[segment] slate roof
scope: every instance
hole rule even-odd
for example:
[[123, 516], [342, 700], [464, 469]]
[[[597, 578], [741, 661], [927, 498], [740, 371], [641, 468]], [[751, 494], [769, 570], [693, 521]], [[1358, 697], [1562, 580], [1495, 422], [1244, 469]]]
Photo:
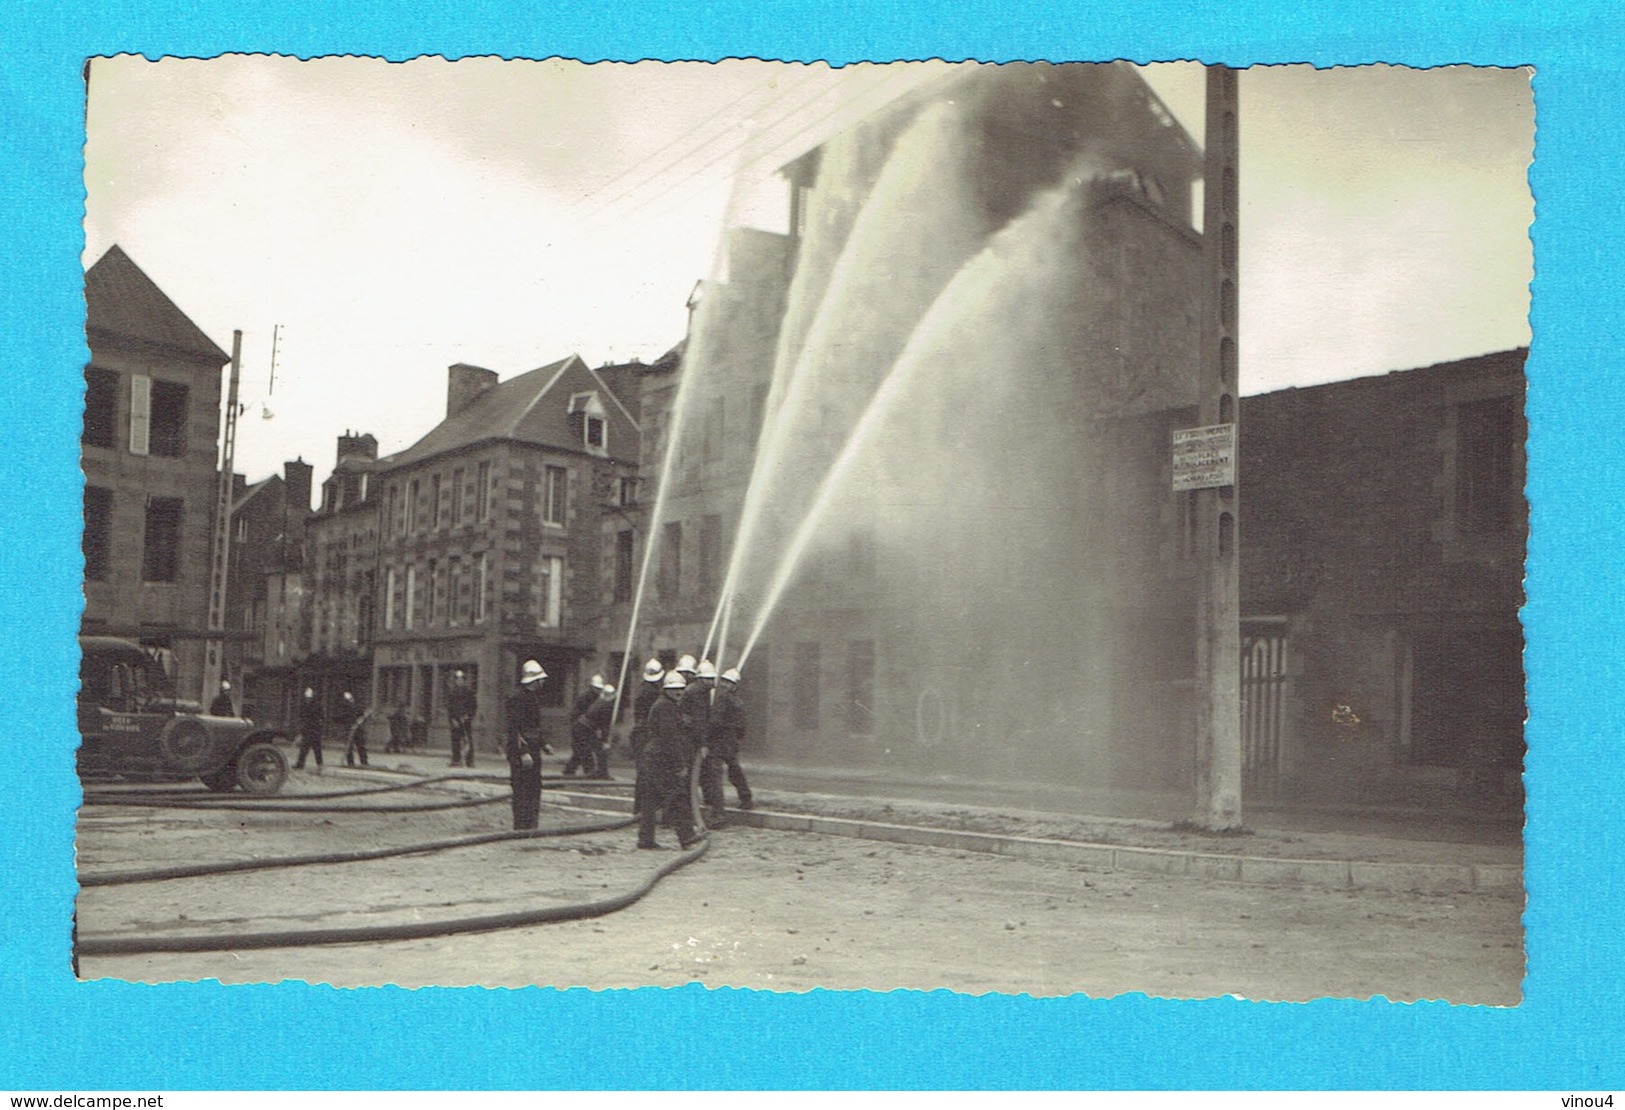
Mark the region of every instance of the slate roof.
[[87, 334], [136, 339], [201, 359], [212, 365], [223, 365], [231, 358], [185, 315], [129, 257], [119, 246], [114, 245], [86, 272]]
[[605, 405], [609, 448], [607, 456], [636, 465], [638, 458], [636, 367], [610, 367], [603, 374], [590, 368], [575, 354], [489, 387], [410, 447], [379, 462], [394, 467], [411, 464], [484, 441], [503, 439], [566, 450], [582, 451], [581, 439], [571, 424], [567, 406], [572, 393], [596, 391]]

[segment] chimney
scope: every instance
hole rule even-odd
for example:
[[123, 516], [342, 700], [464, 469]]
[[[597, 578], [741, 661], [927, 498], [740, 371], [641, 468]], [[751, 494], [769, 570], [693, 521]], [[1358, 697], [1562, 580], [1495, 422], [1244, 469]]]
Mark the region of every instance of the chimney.
[[336, 460], [341, 461], [347, 458], [358, 458], [368, 460], [377, 460], [377, 441], [371, 434], [353, 433], [348, 430], [338, 438]]
[[284, 493], [285, 505], [292, 514], [292, 520], [301, 522], [311, 511], [311, 503], [313, 468], [311, 464], [305, 462], [301, 459], [286, 461], [284, 465]]
[[449, 366], [446, 417], [451, 417], [464, 408], [482, 393], [497, 383], [498, 372], [462, 363]]

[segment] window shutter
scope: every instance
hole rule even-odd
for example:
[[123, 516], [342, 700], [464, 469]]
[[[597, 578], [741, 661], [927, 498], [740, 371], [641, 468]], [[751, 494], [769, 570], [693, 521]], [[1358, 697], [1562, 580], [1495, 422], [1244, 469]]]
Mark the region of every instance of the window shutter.
[[134, 455], [149, 455], [151, 412], [151, 377], [144, 375], [133, 375], [131, 379], [131, 401], [129, 451]]

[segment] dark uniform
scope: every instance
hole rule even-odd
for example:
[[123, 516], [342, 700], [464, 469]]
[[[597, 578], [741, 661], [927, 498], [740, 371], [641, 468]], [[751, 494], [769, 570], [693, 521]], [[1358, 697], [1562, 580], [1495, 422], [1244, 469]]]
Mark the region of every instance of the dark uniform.
[[324, 714], [319, 700], [314, 697], [303, 699], [299, 710], [300, 734], [295, 769], [304, 769], [307, 753], [313, 754], [316, 766], [320, 768], [323, 764], [322, 746], [324, 725]]
[[579, 718], [586, 722], [592, 734], [592, 749], [593, 761], [587, 768], [593, 779], [609, 779], [609, 754], [615, 705], [614, 694], [606, 697], [601, 694]]
[[647, 740], [640, 754], [638, 765], [638, 782], [644, 791], [645, 804], [639, 815], [638, 848], [656, 848], [655, 833], [658, 812], [664, 810], [676, 831], [682, 848], [690, 847], [698, 839], [694, 825], [690, 800], [690, 767], [692, 756], [690, 734], [677, 698], [666, 695], [652, 706], [647, 719]]
[[724, 807], [725, 795], [722, 783], [724, 769], [738, 796], [740, 809], [753, 809], [752, 794], [739, 761], [739, 749], [745, 726], [745, 708], [735, 683], [719, 682], [710, 710], [707, 742], [708, 754], [702, 770], [701, 786], [705, 806], [720, 817]]
[[222, 717], [230, 717], [235, 715], [229, 689], [223, 688], [212, 701], [209, 708], [210, 715]]
[[544, 749], [539, 698], [527, 689], [521, 689], [507, 699], [506, 708], [507, 736], [505, 750], [510, 769], [511, 800], [514, 830], [537, 829], [542, 775], [542, 757]]
[[[661, 686], [659, 681], [644, 680], [640, 685], [633, 707], [634, 724], [630, 734], [630, 742], [635, 765], [640, 765], [641, 754], [648, 741], [650, 731], [647, 723], [650, 710], [661, 699]], [[641, 814], [646, 800], [646, 786], [643, 775], [638, 773], [634, 787], [634, 814]]]
[[368, 753], [366, 744], [365, 725], [366, 713], [350, 699], [341, 701], [337, 716], [337, 725], [347, 737], [345, 757], [345, 766], [353, 766], [358, 756], [360, 766], [368, 766]]
[[474, 768], [474, 745], [472, 737], [472, 726], [477, 710], [477, 697], [472, 687], [458, 683], [448, 693], [447, 704], [451, 753], [450, 766], [457, 766], [466, 759], [466, 767]]
[[562, 770], [564, 775], [574, 775], [578, 768], [591, 775], [596, 765], [596, 754], [597, 736], [592, 725], [586, 718], [586, 714], [600, 698], [598, 689], [589, 687], [573, 703], [571, 713], [571, 754]]
[[[696, 677], [690, 680], [682, 695], [680, 706], [688, 738], [691, 762], [705, 745], [709, 729], [709, 720], [714, 686], [707, 680]], [[694, 768], [690, 773], [698, 774], [700, 768]]]

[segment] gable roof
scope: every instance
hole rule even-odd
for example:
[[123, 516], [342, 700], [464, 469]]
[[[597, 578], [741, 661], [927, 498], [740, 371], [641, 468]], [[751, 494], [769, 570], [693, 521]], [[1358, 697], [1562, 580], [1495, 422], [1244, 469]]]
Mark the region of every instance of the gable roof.
[[608, 457], [634, 464], [638, 461], [638, 428], [618, 390], [611, 388], [610, 380], [593, 371], [575, 354], [491, 386], [447, 418], [409, 448], [380, 462], [392, 467], [415, 463], [484, 441], [508, 440], [571, 451], [582, 451], [580, 436], [573, 426], [568, 412], [571, 394], [592, 391], [604, 393], [608, 436]]
[[86, 273], [87, 335], [131, 338], [195, 357], [217, 366], [228, 362], [230, 357], [187, 317], [129, 257], [119, 246], [113, 245]]

